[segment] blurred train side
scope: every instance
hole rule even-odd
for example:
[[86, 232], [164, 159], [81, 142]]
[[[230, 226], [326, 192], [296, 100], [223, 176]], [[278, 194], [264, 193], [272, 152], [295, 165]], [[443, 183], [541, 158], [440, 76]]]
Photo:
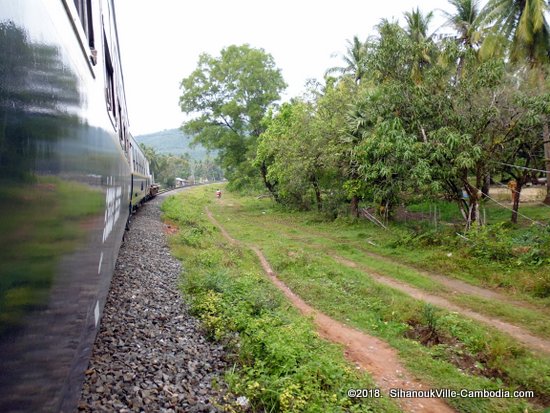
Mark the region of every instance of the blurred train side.
[[145, 156], [141, 150], [137, 142], [130, 134], [129, 139], [129, 161], [132, 169], [131, 190], [131, 196], [130, 207], [132, 211], [134, 210], [150, 198], [155, 196], [158, 191], [158, 186], [154, 185], [153, 178], [150, 171], [148, 162]]
[[83, 378], [100, 320], [125, 226], [131, 210], [150, 196], [151, 178], [147, 161], [129, 132], [113, 0], [0, 0], [0, 353], [0, 412], [70, 412], [76, 409]]

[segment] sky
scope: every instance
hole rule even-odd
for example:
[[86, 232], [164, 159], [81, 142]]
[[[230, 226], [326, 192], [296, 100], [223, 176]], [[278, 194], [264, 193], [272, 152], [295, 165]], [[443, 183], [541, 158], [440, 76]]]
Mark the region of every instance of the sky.
[[282, 97], [282, 101], [301, 95], [308, 79], [322, 79], [327, 68], [341, 65], [347, 43], [355, 34], [362, 40], [375, 33], [374, 27], [384, 18], [395, 18], [403, 22], [403, 13], [417, 7], [424, 12], [434, 10], [435, 16], [430, 29], [434, 31], [445, 22], [439, 9], [453, 10], [446, 0], [197, 0], [115, 0], [117, 23], [131, 133], [135, 136], [179, 127], [188, 117], [179, 109], [180, 82], [196, 68], [199, 55], [204, 52], [216, 57], [225, 46], [246, 44], [263, 49], [272, 55], [288, 86]]

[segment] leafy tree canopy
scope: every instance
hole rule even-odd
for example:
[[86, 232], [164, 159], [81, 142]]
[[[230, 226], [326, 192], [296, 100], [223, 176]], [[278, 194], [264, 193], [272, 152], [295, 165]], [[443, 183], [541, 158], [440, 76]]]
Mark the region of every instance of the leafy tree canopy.
[[181, 82], [182, 94], [180, 98], [181, 110], [188, 114], [196, 114], [196, 117], [186, 123], [183, 127], [184, 131], [194, 135], [194, 141], [199, 142], [208, 148], [219, 150], [220, 158], [229, 178], [252, 173], [250, 164], [255, 154], [256, 141], [262, 130], [262, 120], [268, 107], [280, 98], [280, 92], [286, 88], [280, 69], [276, 67], [273, 57], [262, 49], [255, 49], [246, 44], [239, 46], [233, 45], [223, 49], [218, 57], [213, 57], [208, 54], [201, 54], [196, 69]]

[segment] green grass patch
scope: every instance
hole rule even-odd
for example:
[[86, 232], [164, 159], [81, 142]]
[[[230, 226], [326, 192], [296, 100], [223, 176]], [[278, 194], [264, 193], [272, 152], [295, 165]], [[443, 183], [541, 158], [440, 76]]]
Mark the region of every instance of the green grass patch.
[[[434, 387], [481, 389], [520, 389], [535, 390], [537, 397], [534, 406], [525, 400], [509, 399], [456, 399], [449, 401], [461, 412], [540, 411], [540, 404], [547, 404], [550, 399], [550, 361], [547, 357], [531, 354], [515, 341], [493, 329], [447, 311], [439, 310], [435, 312], [437, 334], [446, 339], [439, 343], [424, 347], [417, 339], [406, 336], [416, 326], [426, 327], [431, 324], [424, 316], [424, 304], [399, 292], [375, 283], [359, 269], [348, 268], [337, 263], [321, 249], [312, 247], [313, 243], [334, 247], [341, 239], [347, 246], [338, 252], [356, 261], [359, 255], [355, 246], [358, 241], [365, 248], [365, 239], [373, 239], [379, 229], [344, 220], [331, 223], [323, 220], [316, 220], [313, 214], [286, 213], [273, 206], [269, 201], [240, 198], [225, 193], [223, 203], [213, 203], [210, 207], [218, 219], [235, 238], [259, 245], [282, 279], [298, 294], [313, 306], [339, 320], [382, 338], [398, 349], [407, 366], [416, 374]], [[375, 239], [373, 249], [390, 250], [395, 248], [385, 247], [383, 242], [394, 242], [394, 234], [384, 231], [383, 236]], [[414, 284], [416, 276], [412, 270], [401, 274], [402, 279]], [[292, 227], [280, 233], [281, 226]], [[384, 272], [388, 269], [381, 266], [377, 269]], [[472, 305], [484, 306], [484, 303], [476, 302]]]
[[[234, 352], [236, 367], [225, 376], [234, 400], [238, 396], [246, 396], [253, 411], [279, 412], [398, 412], [396, 405], [390, 399], [351, 399], [347, 397], [347, 388], [374, 388], [372, 380], [345, 361], [340, 347], [322, 340], [317, 336], [313, 323], [299, 314], [263, 274], [257, 258], [248, 250], [225, 242], [203, 213], [205, 205], [209, 204], [211, 193], [206, 189], [200, 188], [186, 193], [181, 197], [169, 197], [162, 206], [165, 217], [180, 224], [181, 232], [170, 239], [173, 254], [184, 261], [186, 269], [182, 277], [182, 289], [189, 299], [191, 311], [199, 318], [211, 339], [221, 341]], [[240, 411], [234, 402], [232, 408]]]
[[[284, 239], [286, 246], [295, 246], [313, 252], [321, 251], [329, 255], [338, 255], [353, 261], [367, 274], [376, 273], [402, 281], [428, 292], [443, 296], [450, 301], [488, 315], [500, 317], [505, 321], [522, 326], [537, 335], [550, 338], [550, 313], [548, 308], [536, 301], [526, 308], [497, 300], [487, 300], [479, 297], [462, 294], [453, 294], [452, 290], [414, 267], [397, 262], [390, 257], [383, 258], [380, 254], [384, 252], [372, 241], [364, 239], [366, 233], [355, 230], [352, 235], [342, 241], [341, 231], [347, 233], [352, 231], [349, 227], [355, 225], [343, 222], [336, 223], [331, 231], [322, 232], [310, 225], [311, 219], [309, 214], [305, 215], [306, 222], [300, 222], [298, 214], [288, 214], [282, 211], [268, 210], [261, 200], [252, 205], [249, 198], [240, 198], [230, 202], [218, 211], [224, 224], [233, 231], [237, 231], [240, 239], [253, 243], [264, 243], [268, 240]], [[452, 261], [454, 257], [445, 255], [445, 259]], [[531, 274], [531, 280], [539, 276]], [[506, 289], [501, 294], [506, 297]], [[375, 250], [377, 255], [371, 255]]]

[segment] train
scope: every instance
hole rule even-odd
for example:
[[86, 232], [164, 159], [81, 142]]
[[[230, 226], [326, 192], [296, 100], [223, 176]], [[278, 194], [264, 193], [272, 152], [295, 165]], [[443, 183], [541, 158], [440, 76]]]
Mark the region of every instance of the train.
[[114, 0], [0, 0], [0, 356], [0, 412], [76, 412], [86, 369], [100, 322], [118, 253], [129, 217], [138, 206], [158, 192], [146, 158], [130, 132], [115, 13]]

